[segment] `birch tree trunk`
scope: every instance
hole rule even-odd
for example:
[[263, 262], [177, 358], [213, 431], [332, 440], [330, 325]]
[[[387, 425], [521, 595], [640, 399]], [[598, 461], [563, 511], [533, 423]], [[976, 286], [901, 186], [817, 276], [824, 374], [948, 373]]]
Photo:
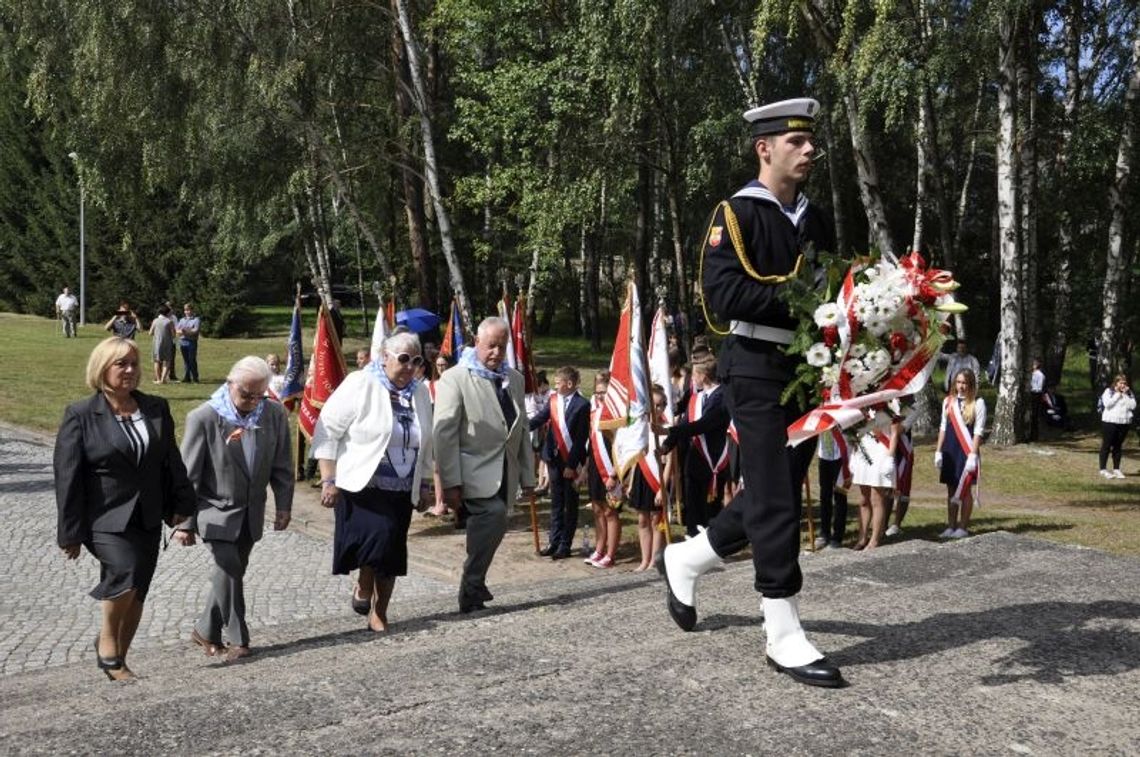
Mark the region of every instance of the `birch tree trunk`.
[[[838, 151], [832, 149], [831, 154], [827, 156], [828, 172], [832, 203], [832, 212], [836, 238], [836, 250], [830, 251], [844, 258], [849, 254], [849, 247], [846, 237], [846, 219], [843, 204], [843, 197], [842, 188], [844, 179], [840, 176]], [[833, 112], [822, 118], [819, 122], [824, 139], [828, 145], [835, 145], [835, 131], [832, 124], [839, 125], [839, 114]]]
[[1103, 311], [1098, 358], [1098, 373], [1101, 386], [1106, 385], [1113, 372], [1117, 369], [1114, 363], [1117, 350], [1119, 305], [1124, 273], [1126, 266], [1122, 253], [1127, 194], [1133, 156], [1134, 129], [1137, 98], [1140, 91], [1140, 26], [1136, 27], [1132, 44], [1132, 60], [1128, 86], [1125, 97], [1123, 119], [1116, 163], [1115, 179], [1109, 190], [1109, 204], [1111, 212], [1104, 284], [1102, 291]]
[[407, 0], [396, 0], [398, 22], [405, 45], [409, 72], [413, 87], [413, 100], [420, 117], [421, 136], [427, 185], [435, 213], [443, 255], [449, 271], [449, 280], [458, 304], [464, 324], [469, 333], [475, 333], [471, 305], [465, 289], [462, 271], [455, 249], [449, 214], [444, 204], [438, 174], [433, 125], [429, 111], [426, 85], [421, 68], [418, 47], [413, 34]]
[[1019, 410], [1022, 404], [1024, 370], [1022, 350], [1023, 317], [1021, 270], [1017, 216], [1018, 194], [1015, 138], [1017, 115], [1017, 20], [1011, 11], [1003, 11], [998, 23], [998, 105], [999, 127], [997, 149], [997, 196], [1000, 296], [1000, 336], [1002, 363], [999, 390], [994, 416], [992, 443], [1001, 446], [1015, 445], [1020, 438]]
[[[1039, 314], [1037, 215], [1037, 196], [1036, 113], [1036, 87], [1034, 73], [1036, 69], [1036, 41], [1030, 34], [1022, 34], [1022, 50], [1018, 57], [1018, 114], [1020, 153], [1019, 159], [1021, 255], [1023, 272], [1024, 330], [1026, 346], [1026, 362], [1041, 356], [1041, 332]], [[1034, 29], [1036, 11], [1031, 11], [1028, 29]]]
[[[1069, 198], [1061, 197], [1058, 229], [1058, 263], [1053, 290], [1054, 306], [1051, 343], [1048, 350], [1045, 370], [1051, 382], [1059, 382], [1063, 370], [1069, 337], [1069, 324], [1072, 290], [1072, 259], [1075, 253], [1075, 226]], [[1080, 73], [1082, 0], [1071, 0], [1063, 6], [1065, 85], [1064, 108], [1060, 143], [1055, 162], [1058, 186], [1067, 188], [1073, 135], [1080, 103], [1081, 85]]]
[[917, 158], [916, 187], [913, 234], [910, 249], [921, 252], [924, 248], [923, 240], [925, 220], [925, 204], [927, 199], [928, 177], [930, 173], [929, 158], [926, 147], [927, 139], [927, 131], [928, 111], [926, 97], [920, 94], [919, 99], [919, 112], [915, 121], [915, 138]]

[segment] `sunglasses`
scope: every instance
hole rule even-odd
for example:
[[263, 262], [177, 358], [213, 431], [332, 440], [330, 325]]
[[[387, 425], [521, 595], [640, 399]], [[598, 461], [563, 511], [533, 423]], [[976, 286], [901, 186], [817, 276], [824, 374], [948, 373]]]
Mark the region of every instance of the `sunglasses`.
[[425, 363], [421, 355], [413, 355], [409, 353], [388, 353], [390, 356], [395, 358], [400, 365], [405, 366], [410, 363], [413, 367], [418, 367]]

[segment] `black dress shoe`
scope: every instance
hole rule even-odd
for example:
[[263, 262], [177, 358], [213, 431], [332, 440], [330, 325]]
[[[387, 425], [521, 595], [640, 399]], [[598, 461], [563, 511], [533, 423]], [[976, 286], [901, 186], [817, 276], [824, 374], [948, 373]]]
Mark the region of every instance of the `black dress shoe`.
[[482, 600], [465, 595], [461, 595], [459, 599], [459, 612], [462, 614], [468, 614], [472, 612], [487, 609]]
[[843, 686], [845, 682], [838, 667], [825, 657], [802, 666], [794, 667], [786, 667], [779, 664], [769, 656], [766, 656], [767, 664], [778, 672], [786, 673], [797, 682], [813, 686], [835, 688]]
[[351, 601], [352, 610], [360, 615], [369, 615], [371, 608], [371, 602], [370, 598], [358, 598], [354, 591]]
[[697, 614], [695, 608], [680, 601], [674, 594], [670, 585], [664, 559], [664, 550], [661, 550], [655, 559], [655, 566], [660, 575], [665, 578], [667, 589], [667, 609], [674, 622], [684, 631], [688, 632], [694, 630], [697, 620]]
[[543, 557], [550, 557], [556, 552], [557, 548], [554, 544], [549, 544], [538, 552], [539, 555]]
[[555, 551], [550, 555], [551, 559], [556, 561], [570, 558], [572, 555], [571, 551], [567, 549], [565, 550], [560, 549]]
[[485, 602], [494, 601], [494, 596], [485, 585], [476, 590], [478, 598], [481, 602]]

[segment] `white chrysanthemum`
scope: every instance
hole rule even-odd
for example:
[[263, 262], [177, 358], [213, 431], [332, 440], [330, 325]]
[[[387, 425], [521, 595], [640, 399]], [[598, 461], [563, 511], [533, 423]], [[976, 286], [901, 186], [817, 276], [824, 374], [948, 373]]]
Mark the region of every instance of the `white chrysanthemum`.
[[838, 306], [834, 303], [825, 303], [816, 309], [813, 316], [815, 324], [821, 328], [838, 325], [840, 317], [840, 312]]
[[861, 375], [866, 372], [866, 367], [862, 361], [857, 359], [849, 359], [843, 364], [843, 368], [852, 376]]
[[871, 368], [876, 369], [884, 368], [890, 364], [890, 356], [888, 351], [880, 348], [869, 353], [863, 361]]
[[884, 337], [890, 330], [890, 325], [888, 321], [877, 316], [871, 316], [865, 323], [867, 330], [877, 337]]
[[864, 276], [870, 281], [874, 281], [878, 279], [880, 275], [879, 267], [873, 266], [868, 268], [864, 272]]
[[806, 359], [809, 365], [816, 367], [822, 367], [828, 365], [831, 361], [831, 354], [829, 349], [825, 344], [816, 342], [806, 351]]
[[823, 367], [821, 373], [821, 382], [830, 387], [832, 387], [838, 383], [840, 373], [838, 365], [833, 364]]
[[860, 299], [855, 304], [853, 310], [856, 317], [859, 321], [867, 321], [865, 320], [873, 314], [873, 304], [871, 301], [864, 299]]
[[867, 353], [867, 349], [865, 345], [857, 342], [851, 346], [849, 353], [850, 357], [858, 359], [864, 357]]

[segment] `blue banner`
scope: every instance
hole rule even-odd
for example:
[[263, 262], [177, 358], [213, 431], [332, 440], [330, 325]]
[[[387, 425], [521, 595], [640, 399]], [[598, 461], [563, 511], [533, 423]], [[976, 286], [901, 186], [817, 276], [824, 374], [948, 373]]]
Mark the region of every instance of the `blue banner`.
[[304, 391], [306, 369], [302, 346], [300, 306], [298, 302], [294, 308], [290, 333], [287, 350], [288, 354], [284, 385], [282, 391], [282, 395], [279, 399], [283, 401], [300, 396]]

